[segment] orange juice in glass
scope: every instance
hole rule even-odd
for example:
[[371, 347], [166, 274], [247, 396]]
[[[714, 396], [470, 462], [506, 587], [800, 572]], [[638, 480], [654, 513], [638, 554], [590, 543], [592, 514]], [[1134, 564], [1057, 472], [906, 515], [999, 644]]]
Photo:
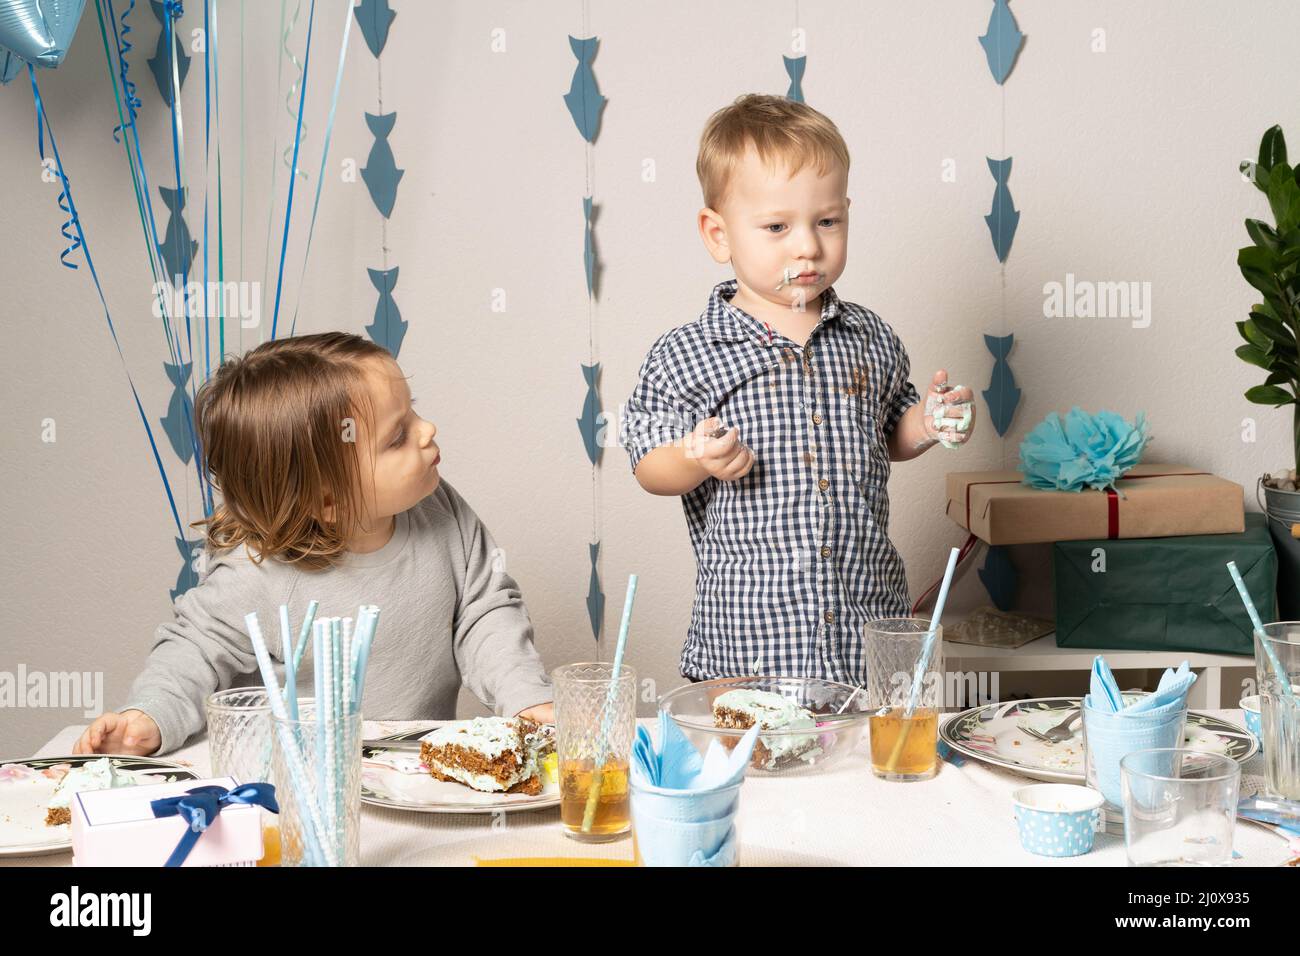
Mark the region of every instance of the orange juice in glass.
[[574, 663], [557, 668], [552, 674], [555, 696], [556, 742], [561, 794], [561, 818], [566, 836], [581, 842], [608, 842], [628, 834], [631, 826], [628, 787], [628, 769], [635, 732], [636, 680], [634, 669], [624, 664], [615, 676], [612, 663]]
[[921, 618], [890, 618], [870, 622], [864, 629], [868, 676], [866, 687], [869, 708], [874, 712], [869, 720], [872, 772], [884, 779], [901, 782], [912, 782], [930, 779], [938, 773], [937, 736], [938, 716], [942, 703], [942, 626], [937, 628], [932, 641], [926, 641], [931, 621]]

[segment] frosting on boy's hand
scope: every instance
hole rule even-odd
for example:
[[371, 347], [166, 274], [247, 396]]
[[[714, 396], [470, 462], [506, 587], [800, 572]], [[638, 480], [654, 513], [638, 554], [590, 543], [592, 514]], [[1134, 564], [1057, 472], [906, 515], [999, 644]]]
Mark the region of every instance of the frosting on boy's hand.
[[739, 441], [739, 429], [735, 427], [728, 429], [723, 426], [719, 418], [715, 416], [700, 422], [684, 441], [686, 457], [697, 460], [711, 476], [724, 481], [736, 480], [745, 476], [752, 469], [754, 462], [753, 451]]
[[925, 431], [928, 437], [940, 443], [946, 448], [956, 448], [968, 440], [973, 431], [974, 413], [973, 393], [968, 387], [948, 384], [946, 371], [941, 370], [936, 373], [926, 396], [923, 420]]

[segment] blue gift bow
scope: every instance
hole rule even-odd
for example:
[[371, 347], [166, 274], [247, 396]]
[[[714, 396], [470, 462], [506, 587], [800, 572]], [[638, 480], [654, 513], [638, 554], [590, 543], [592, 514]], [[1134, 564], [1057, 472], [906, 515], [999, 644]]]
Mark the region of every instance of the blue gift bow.
[[178, 796], [153, 800], [150, 805], [155, 818], [177, 815], [183, 818], [190, 825], [165, 863], [165, 867], [180, 867], [204, 831], [213, 823], [223, 807], [232, 804], [258, 805], [278, 814], [279, 809], [275, 797], [275, 786], [269, 783], [259, 782], [241, 785], [229, 790], [213, 785], [198, 787]]

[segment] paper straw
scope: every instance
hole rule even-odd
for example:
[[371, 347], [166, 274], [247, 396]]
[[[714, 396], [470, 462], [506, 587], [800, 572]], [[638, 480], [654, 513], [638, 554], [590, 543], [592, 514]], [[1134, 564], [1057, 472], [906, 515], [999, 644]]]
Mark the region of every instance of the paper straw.
[[616, 647], [611, 679], [604, 706], [591, 783], [581, 829], [585, 833], [589, 833], [593, 827], [603, 780], [603, 772], [614, 705], [624, 652], [626, 645], [638, 579], [636, 574], [630, 574], [623, 613]]
[[319, 605], [317, 601], [313, 600], [309, 604], [300, 630], [295, 653], [294, 665], [295, 673], [300, 668], [306, 648], [309, 642], [316, 613]]
[[909, 694], [904, 707], [899, 735], [886, 765], [886, 772], [893, 772], [904, 747], [911, 728], [911, 718], [918, 702], [923, 682], [936, 644], [941, 618], [959, 555], [961, 550], [955, 547], [951, 550], [931, 621], [914, 672]]
[[296, 684], [296, 669], [294, 647], [290, 630], [288, 607], [282, 604], [279, 609], [280, 627], [282, 646], [282, 657], [284, 662], [285, 676], [284, 696], [290, 718], [296, 720], [298, 719]]
[[1284, 696], [1294, 702], [1295, 696], [1290, 685], [1290, 680], [1280, 660], [1271, 646], [1271, 642], [1264, 630], [1264, 626], [1253, 603], [1242, 577], [1234, 561], [1228, 561], [1227, 567], [1238, 591], [1254, 629], [1259, 634], [1259, 641], [1282, 688]]
[[353, 697], [354, 660], [352, 650], [354, 639], [354, 623], [351, 617], [343, 618], [342, 630], [341, 659], [343, 672], [342, 689], [342, 711], [345, 715], [353, 713]]
[[366, 605], [361, 607], [360, 612], [363, 616], [364, 628], [357, 652], [357, 665], [354, 677], [354, 690], [353, 697], [356, 702], [356, 708], [360, 710], [369, 655], [371, 650], [380, 614], [380, 607], [373, 605]]
[[273, 714], [278, 721], [277, 726], [285, 758], [301, 806], [306, 809], [307, 825], [303, 828], [304, 847], [309, 856], [330, 866], [336, 865], [337, 858], [322, 821], [319, 808], [312, 791], [307, 785], [307, 776], [302, 757], [290, 727], [284, 722], [289, 719], [283, 700], [276, 692], [277, 685], [270, 657], [257, 620], [256, 613], [249, 613], [246, 617], [246, 624]]
[[864, 685], [863, 684], [859, 684], [835, 713], [842, 714], [851, 702], [861, 690]]

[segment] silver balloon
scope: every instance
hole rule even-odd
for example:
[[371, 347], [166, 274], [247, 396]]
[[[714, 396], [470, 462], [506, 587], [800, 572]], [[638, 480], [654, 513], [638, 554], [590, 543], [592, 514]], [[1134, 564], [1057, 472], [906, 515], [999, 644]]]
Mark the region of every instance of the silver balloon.
[[11, 79], [22, 66], [10, 66], [15, 57], [42, 67], [53, 68], [61, 63], [73, 38], [85, 6], [85, 0], [0, 0], [0, 66], [5, 77]]

